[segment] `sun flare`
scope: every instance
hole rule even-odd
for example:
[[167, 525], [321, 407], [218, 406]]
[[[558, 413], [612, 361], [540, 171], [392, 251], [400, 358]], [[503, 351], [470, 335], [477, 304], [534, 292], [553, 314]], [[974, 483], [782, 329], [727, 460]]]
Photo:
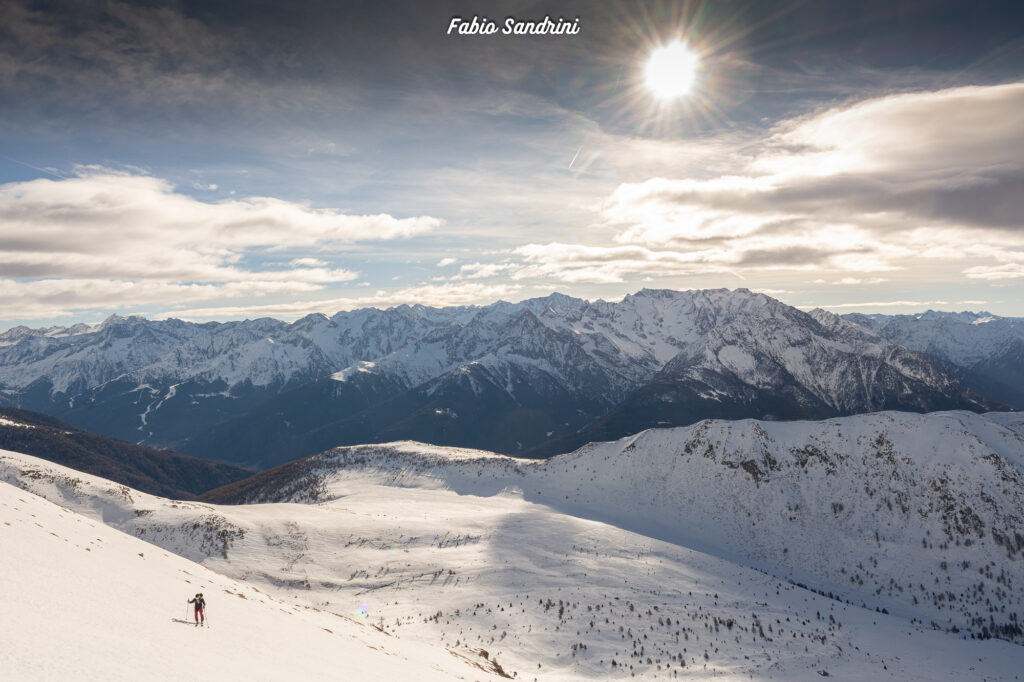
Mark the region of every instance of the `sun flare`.
[[645, 84], [655, 97], [662, 100], [669, 100], [684, 96], [690, 92], [695, 82], [698, 68], [698, 55], [682, 43], [677, 41], [655, 49], [649, 57], [644, 68]]

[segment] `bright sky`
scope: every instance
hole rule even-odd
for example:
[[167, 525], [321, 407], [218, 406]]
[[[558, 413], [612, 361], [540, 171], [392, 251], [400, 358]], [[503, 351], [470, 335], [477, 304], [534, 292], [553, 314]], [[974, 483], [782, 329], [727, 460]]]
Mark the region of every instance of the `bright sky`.
[[[371, 305], [492, 303], [560, 292], [610, 300], [642, 288], [748, 287], [795, 305], [848, 311], [904, 313], [934, 308], [1024, 316], [1024, 13], [1017, 3], [940, 0], [835, 2], [544, 2], [523, 0], [487, 3], [489, 20], [579, 20], [578, 35], [446, 35], [452, 16], [472, 19], [480, 3], [413, 1], [376, 3], [120, 2], [0, 4], [0, 328], [98, 321], [111, 313], [195, 319], [285, 318]], [[692, 87], [649, 86], [651, 52], [677, 42], [697, 56]]]

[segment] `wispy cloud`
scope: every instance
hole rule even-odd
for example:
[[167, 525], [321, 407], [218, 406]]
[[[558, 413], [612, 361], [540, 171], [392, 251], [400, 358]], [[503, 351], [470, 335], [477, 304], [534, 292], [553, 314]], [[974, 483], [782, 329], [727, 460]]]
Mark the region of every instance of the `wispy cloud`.
[[805, 305], [796, 306], [803, 309], [821, 308], [826, 309], [852, 309], [856, 308], [865, 309], [890, 308], [892, 307], [901, 308], [926, 308], [930, 306], [942, 306], [951, 305], [950, 301], [940, 300], [923, 301], [915, 300], [896, 300], [891, 301], [850, 302], [835, 304]]
[[892, 308], [906, 308], [925, 309], [933, 306], [968, 305], [984, 305], [988, 302], [984, 300], [959, 300], [955, 301], [939, 300], [894, 300], [888, 301], [848, 302], [836, 304], [798, 305], [797, 308], [806, 309], [820, 308], [827, 309], [861, 309], [866, 310]]
[[328, 262], [316, 258], [307, 257], [303, 258], [292, 259], [289, 263], [290, 267], [313, 268], [320, 268], [326, 266]]
[[966, 277], [974, 279], [994, 280], [1017, 279], [1024, 278], [1024, 264], [1018, 263], [1005, 263], [1003, 264], [988, 266], [974, 266], [963, 271]]
[[660, 178], [620, 186], [604, 205], [607, 220], [628, 227], [617, 237], [621, 242], [656, 244], [683, 243], [712, 239], [739, 240], [756, 234], [766, 238], [795, 233], [809, 226], [848, 224], [896, 243], [900, 234], [919, 228], [1003, 228], [1019, 232], [1019, 216], [1024, 208], [1024, 159], [1015, 151], [1024, 147], [1024, 126], [1013, 112], [1024, 108], [1024, 83], [891, 95], [781, 123], [755, 156], [735, 174], [704, 180], [668, 180]]
[[879, 277], [864, 278], [850, 277], [844, 277], [844, 278], [830, 282], [834, 285], [847, 286], [856, 286], [868, 284], [877, 284], [889, 281], [888, 279]]
[[366, 296], [313, 299], [271, 304], [204, 307], [189, 309], [167, 309], [152, 316], [158, 319], [173, 317], [192, 320], [215, 319], [219, 320], [248, 318], [266, 316], [289, 320], [293, 320], [305, 315], [318, 312], [330, 315], [341, 310], [349, 310], [365, 307], [384, 307], [405, 304], [412, 302], [434, 306], [455, 306], [470, 305], [502, 299], [519, 300], [524, 287], [516, 284], [490, 285], [476, 283], [448, 284], [438, 285], [422, 285], [391, 291], [381, 290]]

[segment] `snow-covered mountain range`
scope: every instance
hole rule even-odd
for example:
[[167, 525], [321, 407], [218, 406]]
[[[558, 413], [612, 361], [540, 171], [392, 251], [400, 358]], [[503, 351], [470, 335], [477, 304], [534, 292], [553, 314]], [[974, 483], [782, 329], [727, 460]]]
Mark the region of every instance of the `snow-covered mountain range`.
[[383, 311], [370, 309], [338, 314], [331, 319], [315, 314], [291, 324], [266, 318], [241, 322], [194, 324], [178, 320], [150, 321], [141, 318], [113, 316], [98, 326], [31, 330], [19, 327], [0, 335], [0, 393], [8, 403], [62, 417], [81, 427], [125, 440], [163, 446], [177, 444], [226, 417], [242, 413], [283, 390], [331, 373], [361, 360], [382, 356], [439, 324], [448, 314], [419, 307], [404, 307]]
[[886, 340], [946, 361], [969, 372], [956, 372], [964, 382], [988, 396], [1019, 409], [1024, 409], [1024, 319], [998, 316], [987, 312], [973, 313], [969, 312], [953, 313], [929, 311], [921, 314], [907, 315], [873, 315], [847, 314], [844, 318], [871, 330]]
[[587, 301], [558, 294], [513, 304], [435, 309], [419, 306], [309, 316], [291, 324], [267, 319], [223, 324], [112, 318], [98, 326], [32, 330], [17, 328], [0, 335], [0, 397], [10, 404], [45, 412], [99, 433], [247, 466], [265, 467], [338, 445], [406, 439], [543, 456], [566, 451], [592, 440], [615, 438], [652, 426], [689, 424], [706, 417], [800, 418], [833, 416], [881, 410], [994, 409], [1001, 403], [966, 387], [927, 357], [893, 343], [874, 332], [821, 310], [805, 313], [764, 295], [741, 289], [680, 292], [645, 290], [617, 302]]
[[[405, 442], [338, 448], [212, 492], [206, 502], [181, 502], [154, 497], [24, 455], [0, 452], [0, 480], [115, 528], [260, 590], [255, 594], [233, 585], [216, 602], [260, 595], [330, 613], [361, 614], [397, 638], [389, 646], [417, 643], [479, 661], [479, 649], [517, 679], [677, 678], [686, 675], [740, 679], [814, 680], [826, 675], [855, 680], [1015, 679], [1024, 658], [1020, 618], [1024, 613], [1024, 420], [1019, 413], [978, 414], [957, 411], [928, 414], [885, 412], [811, 422], [705, 421], [683, 428], [653, 430], [542, 461]], [[18, 518], [20, 532], [57, 532], [56, 545], [69, 530], [34, 510], [38, 518]], [[246, 628], [241, 612], [214, 624], [221, 627]]]

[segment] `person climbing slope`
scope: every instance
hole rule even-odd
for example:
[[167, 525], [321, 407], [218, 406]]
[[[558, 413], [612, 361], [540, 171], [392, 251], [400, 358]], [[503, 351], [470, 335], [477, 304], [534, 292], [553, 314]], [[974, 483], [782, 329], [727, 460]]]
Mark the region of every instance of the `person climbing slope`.
[[187, 600], [190, 604], [194, 603], [195, 623], [197, 627], [202, 623], [205, 627], [205, 616], [204, 612], [205, 606], [205, 602], [202, 593], [197, 593], [193, 599]]

